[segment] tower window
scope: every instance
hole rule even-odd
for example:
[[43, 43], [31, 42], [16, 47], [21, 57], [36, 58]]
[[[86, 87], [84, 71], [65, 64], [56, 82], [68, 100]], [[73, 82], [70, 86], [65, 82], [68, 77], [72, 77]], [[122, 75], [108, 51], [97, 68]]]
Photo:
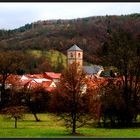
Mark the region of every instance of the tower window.
[[81, 57], [81, 55], [82, 54], [78, 53], [78, 57]]
[[70, 57], [73, 57], [73, 53], [69, 54], [72, 56]]

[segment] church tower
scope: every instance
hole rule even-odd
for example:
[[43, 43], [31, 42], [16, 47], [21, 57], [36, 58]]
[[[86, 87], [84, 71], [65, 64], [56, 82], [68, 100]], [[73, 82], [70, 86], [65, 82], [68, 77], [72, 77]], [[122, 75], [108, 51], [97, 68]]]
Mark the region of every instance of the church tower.
[[74, 44], [71, 48], [67, 50], [67, 61], [68, 65], [73, 63], [74, 62], [78, 63], [81, 68], [83, 65], [83, 50], [81, 50], [78, 46]]

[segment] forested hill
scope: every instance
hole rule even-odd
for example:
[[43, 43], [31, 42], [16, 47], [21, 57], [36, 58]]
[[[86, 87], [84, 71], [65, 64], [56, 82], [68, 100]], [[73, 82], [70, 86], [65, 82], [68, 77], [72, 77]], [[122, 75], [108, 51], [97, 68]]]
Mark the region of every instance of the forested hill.
[[112, 16], [99, 16], [93, 17], [81, 18], [70, 20], [54, 20], [38, 21], [13, 30], [0, 30], [0, 50], [26, 50], [30, 49], [47, 50], [56, 50], [66, 54], [66, 51], [71, 45], [76, 44], [82, 49], [84, 50], [84, 59], [89, 62], [94, 62], [96, 57], [96, 52], [100, 47], [101, 49], [102, 45], [106, 38], [108, 29], [115, 30], [120, 26], [130, 31], [136, 36], [140, 33], [140, 14], [130, 14], [132, 15]]

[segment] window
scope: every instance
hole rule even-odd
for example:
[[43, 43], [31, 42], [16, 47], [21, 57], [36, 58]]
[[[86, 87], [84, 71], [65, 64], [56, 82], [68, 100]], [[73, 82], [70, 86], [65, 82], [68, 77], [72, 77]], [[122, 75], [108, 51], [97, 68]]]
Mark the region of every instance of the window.
[[82, 54], [78, 53], [78, 57], [81, 57], [81, 55]]
[[72, 56], [70, 57], [73, 57], [73, 53], [69, 54]]

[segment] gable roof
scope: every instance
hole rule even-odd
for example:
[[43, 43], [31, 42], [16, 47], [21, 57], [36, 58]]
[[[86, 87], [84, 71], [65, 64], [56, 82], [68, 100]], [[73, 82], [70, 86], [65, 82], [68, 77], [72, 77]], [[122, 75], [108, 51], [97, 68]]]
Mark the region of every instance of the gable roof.
[[40, 78], [38, 79], [43, 78], [44, 78], [43, 75], [44, 74], [27, 74], [22, 76], [25, 76], [22, 78], [26, 78], [25, 77], [29, 79], [30, 77], [30, 79], [34, 79], [37, 78], [35, 79]]
[[48, 72], [45, 72], [44, 75], [45, 78], [56, 79], [60, 79], [61, 75], [61, 73]]
[[50, 87], [51, 83], [52, 85], [52, 81], [46, 81], [48, 82], [44, 82], [42, 83], [43, 87], [47, 88]]
[[51, 87], [51, 84], [55, 84], [53, 81], [46, 81], [48, 82], [43, 82], [42, 85], [46, 90], [47, 91], [51, 92], [52, 91], [56, 88], [56, 85], [53, 87]]
[[86, 74], [90, 75], [95, 74], [96, 74], [102, 69], [104, 68], [101, 66], [95, 65], [93, 66], [83, 66], [83, 68]]
[[75, 43], [70, 49], [67, 50], [70, 51], [83, 51], [83, 50], [79, 48]]

